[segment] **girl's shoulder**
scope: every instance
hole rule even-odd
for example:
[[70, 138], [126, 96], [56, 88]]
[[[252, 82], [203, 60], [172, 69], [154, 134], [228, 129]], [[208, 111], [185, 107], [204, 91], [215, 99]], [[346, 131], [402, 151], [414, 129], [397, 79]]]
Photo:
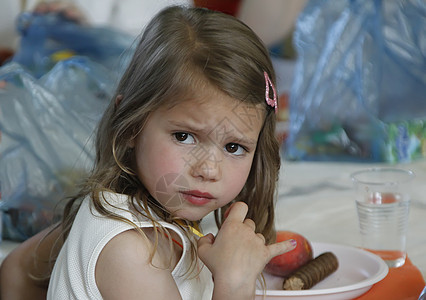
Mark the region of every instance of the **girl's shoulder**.
[[[87, 263], [90, 267], [89, 273], [94, 274], [93, 279], [94, 285], [104, 299], [108, 293], [112, 298], [125, 299], [137, 298], [144, 299], [173, 299], [181, 293], [192, 294], [194, 287], [201, 295], [206, 288], [206, 284], [211, 285], [211, 275], [207, 268], [201, 268], [206, 275], [201, 281], [188, 273], [195, 262], [192, 253], [192, 241], [179, 226], [164, 221], [158, 218], [154, 226], [151, 220], [143, 218], [135, 218], [134, 214], [129, 213], [129, 196], [111, 193], [105, 194], [103, 199], [114, 206], [114, 212], [119, 213], [130, 222], [125, 222], [99, 214], [87, 198], [83, 202], [75, 221], [80, 225], [72, 228], [70, 236], [74, 238], [72, 243], [67, 244], [74, 249], [68, 253], [90, 253], [90, 259]], [[146, 290], [142, 298], [138, 293], [141, 290]], [[195, 278], [188, 280], [188, 274]], [[126, 294], [132, 290], [133, 295]], [[146, 294], [152, 292], [156, 294]], [[161, 286], [156, 285], [160, 282]]]
[[101, 202], [108, 203], [107, 209], [117, 217], [110, 218], [109, 214], [103, 215], [98, 212], [94, 212], [94, 207], [87, 202], [86, 213], [94, 214], [95, 217], [92, 225], [99, 229], [103, 227], [108, 234], [101, 239], [107, 242], [104, 247], [108, 246], [113, 253], [116, 251], [126, 251], [125, 247], [133, 245], [140, 248], [146, 253], [150, 253], [148, 257], [152, 259], [159, 267], [163, 267], [165, 263], [162, 259], [163, 256], [167, 257], [167, 264], [170, 260], [171, 254], [176, 253], [181, 255], [183, 249], [188, 250], [190, 241], [186, 237], [182, 229], [175, 225], [164, 221], [157, 217], [153, 211], [149, 210], [150, 217], [133, 212], [129, 203], [133, 200], [127, 195], [119, 194], [108, 192], [103, 192], [100, 196]]
[[154, 298], [164, 293], [161, 298], [173, 299], [179, 292], [172, 276], [172, 272], [181, 256], [181, 251], [175, 247], [170, 245], [167, 238], [158, 237], [158, 243], [155, 242], [156, 236], [154, 229], [151, 227], [146, 228], [142, 228], [142, 233], [135, 229], [131, 229], [123, 232], [117, 235], [108, 242], [102, 250], [97, 262], [95, 272], [96, 281], [100, 292], [104, 297], [108, 295], [126, 299], [143, 291], [141, 296], [151, 298], [147, 294], [148, 289]]

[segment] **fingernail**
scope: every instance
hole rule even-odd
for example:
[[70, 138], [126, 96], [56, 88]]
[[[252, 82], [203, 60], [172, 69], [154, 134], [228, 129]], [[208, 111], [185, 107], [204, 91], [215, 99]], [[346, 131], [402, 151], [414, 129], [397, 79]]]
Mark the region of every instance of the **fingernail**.
[[296, 247], [297, 245], [297, 241], [293, 239], [290, 239], [289, 241], [293, 247]]

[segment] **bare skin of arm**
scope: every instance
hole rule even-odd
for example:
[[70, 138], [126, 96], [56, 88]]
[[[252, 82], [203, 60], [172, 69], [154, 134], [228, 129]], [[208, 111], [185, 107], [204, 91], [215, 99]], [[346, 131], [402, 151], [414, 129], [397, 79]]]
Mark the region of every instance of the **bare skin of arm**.
[[[182, 249], [174, 244], [171, 250], [167, 237], [159, 236], [158, 244], [151, 264], [150, 255], [153, 248], [154, 235], [153, 228], [143, 229], [147, 239], [143, 238], [140, 233], [135, 230], [129, 230], [122, 233], [113, 238], [103, 249], [97, 261], [95, 275], [97, 285], [104, 300], [117, 299], [181, 299], [179, 291], [171, 274], [179, 259], [181, 257]], [[173, 236], [174, 240], [179, 240], [178, 236]]]
[[[166, 238], [161, 239], [153, 259], [153, 265], [149, 260], [149, 254], [152, 248], [153, 233], [148, 230], [144, 231], [148, 239], [142, 238], [140, 234], [132, 229], [113, 238], [101, 252], [96, 268], [96, 281], [99, 289], [104, 299], [181, 299], [179, 292], [171, 273], [181, 255], [180, 248], [175, 245], [172, 253]], [[231, 208], [227, 217], [216, 237], [210, 234], [200, 239], [198, 243], [198, 249], [199, 257], [210, 270], [214, 279], [214, 286], [213, 299], [227, 300], [254, 299], [256, 280], [266, 264], [271, 258], [294, 248], [288, 241], [266, 246], [263, 236], [254, 232], [255, 226], [253, 221], [245, 218], [247, 211], [247, 206], [243, 203], [235, 203]], [[30, 277], [28, 273], [40, 276], [50, 273], [50, 266], [47, 262], [52, 249], [57, 254], [60, 248], [54, 248], [54, 243], [60, 233], [58, 227], [38, 246], [40, 242], [50, 229], [46, 229], [23, 243], [17, 248], [3, 261], [0, 274], [1, 283], [0, 288], [1, 299], [46, 299], [47, 283], [41, 284]], [[33, 264], [35, 250], [41, 259], [37, 265]]]
[[[235, 203], [230, 210], [228, 216], [216, 237], [210, 234], [200, 239], [198, 245], [199, 256], [212, 273], [214, 280], [214, 286], [213, 299], [227, 300], [254, 299], [255, 295], [256, 280], [266, 264], [271, 258], [294, 248], [288, 241], [266, 246], [263, 236], [254, 232], [255, 226], [253, 221], [245, 218], [247, 211], [247, 205], [243, 203]], [[103, 298], [107, 300], [116, 299], [181, 299], [178, 289], [171, 274], [172, 270], [180, 257], [180, 253], [176, 251], [179, 247], [174, 247], [175, 252], [171, 253], [165, 240], [161, 238], [153, 259], [154, 267], [149, 260], [149, 254], [152, 248], [152, 243], [150, 239], [150, 232], [144, 231], [149, 239], [142, 238], [140, 234], [132, 229], [120, 234], [111, 240], [102, 251], [98, 260], [96, 268], [96, 281]], [[168, 265], [170, 254], [172, 255], [172, 264]]]
[[[37, 300], [46, 299], [47, 289], [47, 282], [38, 281], [32, 278], [30, 274], [39, 277], [45, 276], [50, 273], [49, 257], [51, 250], [56, 251], [60, 249], [54, 247], [55, 242], [60, 233], [59, 227], [57, 228], [43, 240], [44, 237], [49, 233], [52, 228], [47, 228], [24, 242], [12, 251], [5, 259], [2, 263], [0, 269], [0, 299], [8, 299], [21, 300], [32, 299]], [[37, 259], [34, 257], [37, 253]]]
[[295, 22], [299, 14], [303, 9], [307, 1], [308, 0], [264, 0], [260, 1], [256, 0], [246, 0], [242, 2], [238, 17], [249, 26], [259, 35], [266, 45], [270, 46], [284, 38], [293, 30]]

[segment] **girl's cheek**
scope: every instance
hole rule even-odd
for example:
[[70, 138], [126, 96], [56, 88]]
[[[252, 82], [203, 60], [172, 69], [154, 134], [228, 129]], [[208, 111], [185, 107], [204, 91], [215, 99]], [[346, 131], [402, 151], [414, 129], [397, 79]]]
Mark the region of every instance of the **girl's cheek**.
[[164, 176], [167, 174], [179, 174], [183, 175], [185, 166], [185, 162], [182, 155], [181, 151], [178, 151], [169, 149], [160, 154], [159, 152], [156, 165], [161, 174], [158, 174]]

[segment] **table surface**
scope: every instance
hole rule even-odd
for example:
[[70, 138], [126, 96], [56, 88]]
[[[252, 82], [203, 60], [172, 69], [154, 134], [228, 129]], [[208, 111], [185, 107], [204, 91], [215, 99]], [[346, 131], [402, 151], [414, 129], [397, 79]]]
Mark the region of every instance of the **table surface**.
[[[355, 246], [360, 246], [360, 238], [352, 185], [349, 175], [354, 171], [375, 166], [383, 166], [383, 164], [368, 164], [332, 162], [295, 162], [283, 161], [281, 167], [276, 208], [276, 230], [291, 230], [299, 233], [312, 241], [334, 243]], [[416, 175], [413, 186], [407, 241], [407, 251], [410, 258], [426, 279], [426, 164], [426, 159], [410, 163], [399, 164], [392, 166], [412, 170]], [[0, 246], [0, 261], [19, 244], [9, 241], [1, 241]], [[202, 225], [204, 232], [217, 232], [212, 215], [208, 215], [203, 221]]]
[[[361, 244], [352, 183], [350, 179], [350, 173], [365, 168], [390, 165], [378, 164], [327, 162], [295, 162], [283, 161], [280, 174], [276, 212], [276, 229], [294, 231], [303, 235], [311, 241], [341, 244], [359, 247]], [[426, 159], [411, 163], [398, 164], [391, 166], [412, 170], [416, 176], [413, 183], [407, 240], [407, 253], [414, 265], [418, 267], [426, 279]], [[204, 220], [203, 229], [208, 232], [217, 232], [213, 221], [209, 216]]]

